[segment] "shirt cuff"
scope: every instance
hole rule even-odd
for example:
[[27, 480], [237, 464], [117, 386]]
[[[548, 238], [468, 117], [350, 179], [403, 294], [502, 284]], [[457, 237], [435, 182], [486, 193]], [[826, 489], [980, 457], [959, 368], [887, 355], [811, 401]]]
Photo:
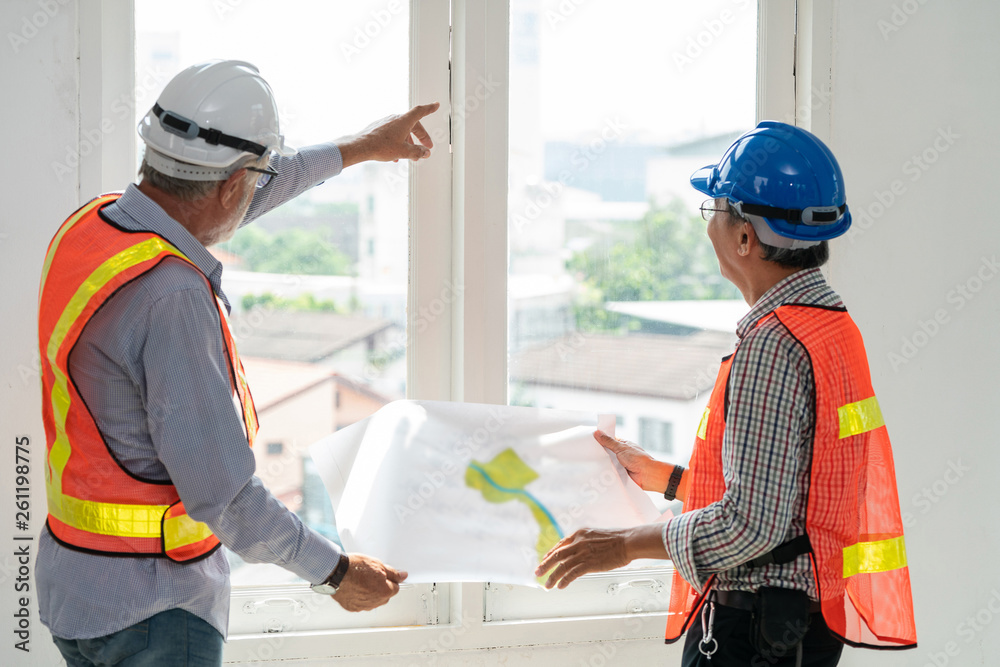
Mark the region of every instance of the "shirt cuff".
[[302, 148], [308, 167], [311, 184], [318, 185], [329, 179], [337, 176], [341, 173], [343, 168], [342, 155], [338, 146], [333, 141]]
[[336, 566], [342, 552], [338, 545], [303, 525], [305, 532], [297, 556], [293, 562], [282, 564], [282, 567], [292, 572], [303, 579], [312, 584], [321, 583], [327, 579]]
[[672, 519], [665, 525], [663, 535], [664, 546], [680, 576], [696, 590], [701, 592], [702, 584], [696, 568], [693, 551], [694, 530], [698, 516], [698, 512], [687, 512]]

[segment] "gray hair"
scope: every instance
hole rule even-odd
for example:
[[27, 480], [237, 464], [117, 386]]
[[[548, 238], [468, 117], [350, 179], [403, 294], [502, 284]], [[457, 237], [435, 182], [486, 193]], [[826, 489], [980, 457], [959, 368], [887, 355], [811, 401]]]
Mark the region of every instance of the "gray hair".
[[[829, 257], [829, 245], [825, 240], [816, 245], [806, 248], [793, 249], [785, 248], [780, 248], [763, 243], [757, 236], [763, 253], [762, 258], [766, 261], [773, 262], [785, 268], [804, 269], [816, 268], [825, 264]], [[734, 209], [727, 203], [731, 224], [753, 223], [747, 219], [738, 215]]]
[[[209, 195], [222, 180], [189, 180], [167, 175], [155, 169], [149, 164], [144, 156], [138, 173], [143, 181], [171, 196], [181, 201], [197, 201]], [[269, 159], [269, 153], [261, 157], [247, 156], [237, 161], [230, 172], [230, 174], [248, 166], [264, 167]], [[180, 164], [186, 164], [181, 161], [177, 160]]]

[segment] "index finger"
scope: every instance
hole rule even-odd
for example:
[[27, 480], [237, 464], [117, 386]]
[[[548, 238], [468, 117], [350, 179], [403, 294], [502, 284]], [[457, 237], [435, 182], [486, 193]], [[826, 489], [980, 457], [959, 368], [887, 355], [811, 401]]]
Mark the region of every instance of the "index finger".
[[425, 117], [438, 110], [441, 104], [436, 102], [430, 104], [413, 106], [405, 115], [411, 120], [415, 122]]

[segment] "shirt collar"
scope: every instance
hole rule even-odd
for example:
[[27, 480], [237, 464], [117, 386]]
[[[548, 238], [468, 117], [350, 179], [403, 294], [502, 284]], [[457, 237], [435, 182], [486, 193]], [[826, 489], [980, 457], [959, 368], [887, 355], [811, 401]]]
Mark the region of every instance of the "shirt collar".
[[221, 288], [222, 264], [185, 228], [178, 222], [169, 216], [158, 204], [146, 195], [134, 184], [130, 184], [119, 199], [104, 208], [101, 213], [126, 230], [152, 232], [162, 237], [175, 246], [205, 274], [215, 291], [229, 308], [229, 303]]
[[737, 336], [741, 339], [754, 328], [759, 320], [780, 306], [789, 303], [814, 303], [833, 306], [840, 304], [840, 299], [830, 290], [820, 269], [813, 268], [796, 272], [778, 282], [759, 299], [739, 322], [737, 328]]

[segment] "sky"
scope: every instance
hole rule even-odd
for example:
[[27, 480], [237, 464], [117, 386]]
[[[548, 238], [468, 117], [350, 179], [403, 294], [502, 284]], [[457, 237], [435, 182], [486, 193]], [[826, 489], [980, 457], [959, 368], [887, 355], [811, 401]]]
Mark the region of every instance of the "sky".
[[[748, 0], [511, 0], [512, 12], [535, 12], [538, 45], [536, 78], [521, 78], [528, 69], [512, 68], [512, 103], [529, 110], [513, 117], [535, 122], [543, 140], [574, 140], [590, 136], [611, 117], [627, 121], [629, 138], [660, 143], [753, 126], [756, 55], [756, 1]], [[275, 92], [288, 144], [295, 146], [329, 140], [358, 131], [374, 120], [408, 108], [408, 3], [397, 0], [171, 0], [136, 0], [138, 83], [144, 80], [155, 85], [140, 85], [139, 110], [147, 109], [175, 70], [212, 58], [246, 59], [256, 64]]]

